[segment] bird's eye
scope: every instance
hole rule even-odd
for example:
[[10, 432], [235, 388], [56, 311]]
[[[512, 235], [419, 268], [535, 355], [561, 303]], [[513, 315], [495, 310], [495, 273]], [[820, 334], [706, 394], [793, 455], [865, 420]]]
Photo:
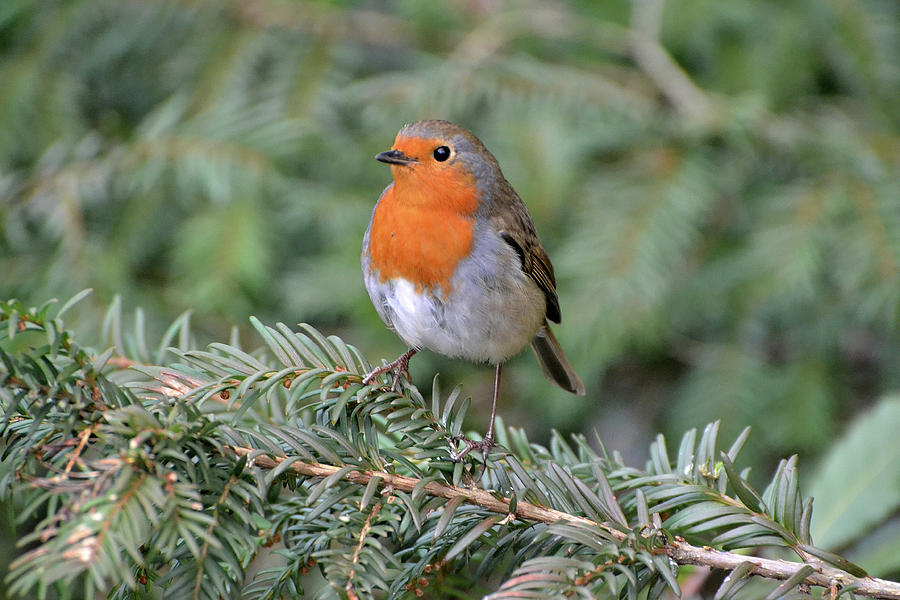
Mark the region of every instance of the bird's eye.
[[440, 162], [446, 161], [450, 157], [451, 151], [448, 146], [438, 146], [433, 152], [434, 159]]

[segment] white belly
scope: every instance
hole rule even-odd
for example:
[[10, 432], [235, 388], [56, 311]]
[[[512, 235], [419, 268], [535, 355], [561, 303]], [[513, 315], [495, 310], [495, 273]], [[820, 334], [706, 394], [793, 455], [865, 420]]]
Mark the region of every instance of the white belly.
[[[546, 303], [543, 293], [531, 279], [520, 270], [518, 256], [510, 249], [508, 254], [494, 255], [487, 265], [484, 260], [469, 260], [461, 264], [451, 281], [450, 294], [446, 296], [439, 290], [435, 293], [416, 291], [414, 284], [402, 278], [381, 282], [372, 277], [367, 277], [366, 285], [382, 319], [391, 326], [409, 347], [425, 349], [450, 357], [460, 357], [477, 362], [502, 363], [528, 345], [545, 321]], [[508, 264], [497, 265], [498, 259]]]
[[[386, 305], [390, 308], [392, 325], [397, 333], [410, 347], [423, 348], [451, 357], [461, 357], [478, 362], [501, 363], [520, 351], [530, 343], [544, 320], [544, 312], [532, 309], [533, 303], [516, 303], [510, 301], [510, 296], [494, 290], [455, 290], [446, 302], [429, 294], [416, 293], [413, 283], [397, 278], [386, 295]], [[543, 296], [536, 299], [544, 303]], [[520, 290], [513, 298], [522, 295]]]

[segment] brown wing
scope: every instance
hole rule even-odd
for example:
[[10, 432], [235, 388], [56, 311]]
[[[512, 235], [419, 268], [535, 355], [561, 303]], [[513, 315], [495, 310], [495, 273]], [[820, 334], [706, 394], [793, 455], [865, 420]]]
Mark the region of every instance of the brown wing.
[[492, 219], [501, 236], [519, 255], [523, 272], [533, 279], [546, 296], [546, 315], [549, 320], [556, 323], [561, 322], [561, 314], [556, 289], [556, 284], [552, 265], [548, 256], [540, 244], [534, 225], [522, 202], [510, 186], [507, 190], [512, 194], [507, 196], [511, 201], [504, 211], [495, 210]]

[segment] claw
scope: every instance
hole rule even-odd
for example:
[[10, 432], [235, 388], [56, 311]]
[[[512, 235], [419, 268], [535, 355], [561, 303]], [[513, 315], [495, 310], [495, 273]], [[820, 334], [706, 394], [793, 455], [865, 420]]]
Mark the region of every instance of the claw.
[[482, 454], [483, 462], [486, 466], [488, 456], [490, 451], [496, 444], [493, 435], [489, 434], [483, 439], [479, 441], [474, 441], [462, 435], [453, 436], [453, 443], [463, 442], [465, 446], [461, 451], [457, 452], [455, 446], [451, 446], [449, 453], [450, 457], [453, 462], [458, 462], [473, 450], [481, 450]]
[[[497, 364], [495, 368], [495, 378], [490, 420], [488, 431], [481, 441], [473, 441], [466, 437], [461, 435], [453, 436], [453, 440], [449, 453], [450, 457], [454, 462], [458, 462], [474, 449], [479, 449], [482, 453], [484, 468], [487, 469], [487, 460], [490, 450], [495, 446], [494, 433], [494, 426], [497, 402], [499, 396], [501, 371], [502, 364]], [[457, 453], [455, 444], [461, 441], [465, 444], [465, 448]]]
[[363, 385], [367, 385], [373, 381], [377, 376], [393, 371], [395, 374], [390, 389], [391, 391], [396, 392], [399, 381], [401, 376], [405, 377], [408, 381], [412, 381], [408, 369], [410, 358], [418, 351], [413, 348], [404, 353], [394, 361], [388, 364], [376, 368], [369, 372], [362, 380]]

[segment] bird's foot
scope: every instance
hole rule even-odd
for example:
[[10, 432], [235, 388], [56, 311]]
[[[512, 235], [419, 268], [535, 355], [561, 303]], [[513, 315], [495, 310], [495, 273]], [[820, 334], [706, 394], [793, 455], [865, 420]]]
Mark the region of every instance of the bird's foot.
[[[452, 462], [458, 462], [473, 450], [479, 450], [481, 451], [484, 464], [487, 465], [487, 459], [490, 451], [496, 444], [492, 433], [488, 433], [482, 440], [474, 441], [462, 435], [457, 435], [452, 438], [452, 443], [449, 454]], [[459, 442], [463, 442], [464, 446], [462, 450], [456, 451], [456, 444]]]
[[411, 357], [418, 351], [415, 349], [410, 349], [395, 360], [389, 364], [378, 367], [369, 372], [362, 380], [363, 385], [367, 385], [373, 381], [377, 376], [390, 372], [394, 372], [394, 377], [390, 389], [395, 392], [401, 376], [405, 377], [407, 381], [411, 381], [411, 377], [408, 368]]

